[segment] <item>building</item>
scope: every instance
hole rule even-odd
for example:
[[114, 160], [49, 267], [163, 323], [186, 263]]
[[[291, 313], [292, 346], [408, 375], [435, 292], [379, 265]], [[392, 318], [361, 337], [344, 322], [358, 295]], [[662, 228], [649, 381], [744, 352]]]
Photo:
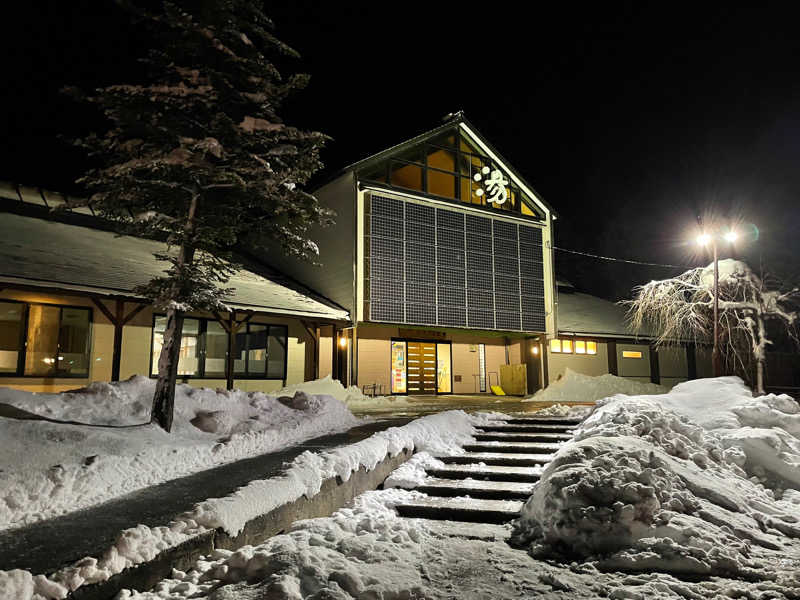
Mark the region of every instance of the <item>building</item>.
[[323, 270], [288, 259], [279, 262], [281, 269], [335, 301], [352, 315], [352, 323], [342, 330], [330, 329], [324, 333], [337, 339], [338, 351], [332, 371], [344, 382], [390, 394], [470, 394], [490, 391], [491, 385], [500, 382], [506, 392], [521, 394], [535, 392], [569, 368], [592, 375], [607, 373], [670, 384], [695, 376], [699, 368], [694, 349], [676, 348], [655, 351], [647, 338], [637, 339], [626, 329], [623, 309], [613, 303], [564, 288], [557, 294], [553, 262], [553, 229], [556, 216], [552, 208], [467, 120], [459, 113], [439, 127], [347, 167], [314, 192], [322, 202], [338, 212], [336, 227], [316, 233]]
[[[134, 293], [134, 289], [165, 269], [152, 253], [165, 250], [165, 245], [157, 241], [117, 235], [109, 230], [86, 209], [54, 215], [49, 210], [65, 201], [64, 196], [37, 189], [0, 184], [0, 209], [3, 213], [0, 240], [0, 385], [31, 391], [53, 392], [81, 387], [90, 382], [124, 379], [135, 374], [156, 375], [164, 317]], [[333, 347], [319, 347], [319, 330], [349, 324], [349, 313], [325, 298], [254, 260], [229, 282], [236, 292], [227, 304], [236, 312], [223, 314], [191, 313], [185, 318], [179, 361], [179, 379], [192, 385], [225, 388], [228, 384], [249, 391], [269, 391], [316, 377], [322, 360], [322, 370], [330, 369]], [[228, 349], [233, 349], [233, 376], [228, 378]]]
[[567, 368], [580, 373], [595, 376], [608, 373], [640, 381], [657, 383], [669, 387], [686, 380], [712, 376], [710, 348], [689, 343], [683, 343], [657, 348], [653, 344], [655, 336], [652, 331], [644, 331], [635, 337], [627, 327], [624, 306], [578, 291], [569, 282], [558, 280], [557, 291], [558, 336], [549, 341], [546, 351], [547, 380], [552, 381], [560, 377]]
[[373, 387], [392, 394], [436, 394], [485, 392], [500, 379], [508, 388], [511, 374], [503, 365], [525, 365], [528, 381], [518, 393], [541, 386], [544, 371], [541, 362], [544, 339], [556, 335], [552, 246], [553, 210], [513, 168], [460, 114], [435, 129], [348, 167], [314, 192], [322, 202], [337, 211], [337, 226], [317, 232], [323, 270], [287, 259], [277, 266], [345, 308], [352, 315], [352, 324], [343, 330], [327, 332], [340, 341], [335, 372], [347, 383]]

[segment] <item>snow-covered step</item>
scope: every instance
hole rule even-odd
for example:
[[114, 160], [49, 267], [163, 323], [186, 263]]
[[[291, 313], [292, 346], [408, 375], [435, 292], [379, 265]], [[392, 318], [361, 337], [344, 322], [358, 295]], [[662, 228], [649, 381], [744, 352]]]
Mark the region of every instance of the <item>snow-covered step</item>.
[[444, 479], [464, 479], [469, 478], [479, 480], [513, 482], [511, 481], [536, 483], [540, 478], [542, 467], [513, 466], [466, 464], [450, 464], [443, 468], [429, 468], [425, 470], [429, 476]]
[[566, 433], [573, 432], [575, 428], [571, 426], [561, 425], [552, 425], [548, 424], [540, 425], [504, 424], [501, 422], [498, 424], [481, 426], [476, 429], [480, 432], [485, 432], [534, 433]]
[[504, 453], [500, 452], [465, 452], [464, 454], [453, 456], [441, 457], [438, 459], [447, 464], [459, 464], [482, 463], [489, 465], [522, 466], [532, 466], [546, 464], [553, 458], [553, 454]]
[[443, 479], [430, 477], [414, 489], [430, 496], [452, 497], [461, 496], [469, 496], [473, 498], [505, 500], [526, 500], [533, 492], [534, 483], [499, 481], [463, 480]]
[[527, 418], [520, 418], [504, 419], [505, 423], [510, 424], [531, 425], [535, 424], [540, 425], [567, 425], [567, 426], [579, 424], [582, 420], [581, 419], [549, 417], [533, 417]]
[[478, 441], [504, 441], [527, 442], [550, 442], [565, 441], [569, 440], [573, 437], [571, 433], [525, 433], [503, 432], [495, 432], [493, 433], [480, 433], [473, 436]]
[[428, 497], [417, 499], [413, 501], [394, 506], [399, 515], [405, 517], [419, 517], [439, 520], [460, 521], [483, 523], [503, 523], [517, 518], [523, 505], [523, 501], [509, 500], [488, 500], [468, 498], [440, 498]]
[[557, 443], [530, 442], [526, 441], [522, 442], [502, 441], [488, 441], [474, 444], [467, 444], [463, 446], [464, 450], [475, 452], [491, 452], [518, 453], [523, 452], [546, 453], [556, 452], [562, 445]]
[[414, 522], [425, 527], [435, 535], [446, 537], [454, 537], [472, 540], [495, 541], [505, 541], [511, 536], [511, 530], [506, 526], [498, 524], [466, 522], [460, 521], [442, 521], [424, 518], [413, 518]]

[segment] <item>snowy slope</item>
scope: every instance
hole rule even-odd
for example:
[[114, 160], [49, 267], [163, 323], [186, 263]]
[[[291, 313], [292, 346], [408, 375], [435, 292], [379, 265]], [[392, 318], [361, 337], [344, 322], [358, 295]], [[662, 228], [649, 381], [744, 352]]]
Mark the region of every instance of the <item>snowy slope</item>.
[[348, 428], [359, 423], [343, 403], [328, 394], [298, 396], [296, 403], [278, 401], [279, 395], [193, 388], [187, 385], [177, 385], [175, 418], [172, 433], [168, 434], [148, 421], [155, 381], [144, 377], [135, 377], [119, 383], [94, 383], [84, 390], [54, 394], [36, 394], [0, 388], [0, 402], [52, 419], [85, 423], [81, 425], [0, 418], [0, 528], [15, 527], [85, 507], [140, 488], [245, 457], [277, 450], [311, 437]]
[[523, 402], [540, 402], [544, 403], [561, 402], [591, 402], [619, 394], [633, 395], [662, 394], [667, 392], [667, 388], [651, 383], [642, 382], [609, 374], [598, 376], [592, 376], [579, 373], [567, 368], [563, 376], [559, 379], [550, 383], [547, 387], [524, 399]]

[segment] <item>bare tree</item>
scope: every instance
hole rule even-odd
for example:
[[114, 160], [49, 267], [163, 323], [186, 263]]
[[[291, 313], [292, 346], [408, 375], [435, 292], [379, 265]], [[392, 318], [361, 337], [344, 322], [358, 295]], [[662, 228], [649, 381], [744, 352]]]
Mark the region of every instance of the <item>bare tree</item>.
[[[719, 306], [719, 331], [724, 342], [720, 350], [728, 360], [745, 367], [751, 356], [756, 365], [756, 393], [764, 394], [764, 369], [767, 347], [772, 342], [767, 338], [766, 321], [774, 320], [787, 329], [792, 337], [797, 316], [790, 307], [799, 294], [796, 288], [789, 291], [769, 290], [763, 279], [755, 275], [745, 263], [731, 259], [719, 260], [718, 302]], [[713, 265], [689, 270], [678, 276], [669, 279], [650, 282], [634, 289], [635, 299], [626, 302], [630, 327], [638, 333], [648, 327], [657, 334], [657, 346], [683, 341], [711, 342], [714, 328], [713, 317], [714, 289]]]

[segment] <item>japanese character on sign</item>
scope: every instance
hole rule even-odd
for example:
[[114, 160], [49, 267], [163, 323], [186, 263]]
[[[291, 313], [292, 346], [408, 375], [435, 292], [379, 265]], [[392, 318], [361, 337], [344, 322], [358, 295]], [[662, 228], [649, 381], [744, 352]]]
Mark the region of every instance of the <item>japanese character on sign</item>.
[[488, 204], [503, 205], [508, 199], [506, 187], [508, 181], [503, 178], [503, 175], [499, 169], [492, 170], [488, 167], [484, 166], [479, 173], [475, 173], [473, 179], [477, 182], [482, 182], [483, 187], [476, 190], [475, 194], [480, 197], [486, 194]]

